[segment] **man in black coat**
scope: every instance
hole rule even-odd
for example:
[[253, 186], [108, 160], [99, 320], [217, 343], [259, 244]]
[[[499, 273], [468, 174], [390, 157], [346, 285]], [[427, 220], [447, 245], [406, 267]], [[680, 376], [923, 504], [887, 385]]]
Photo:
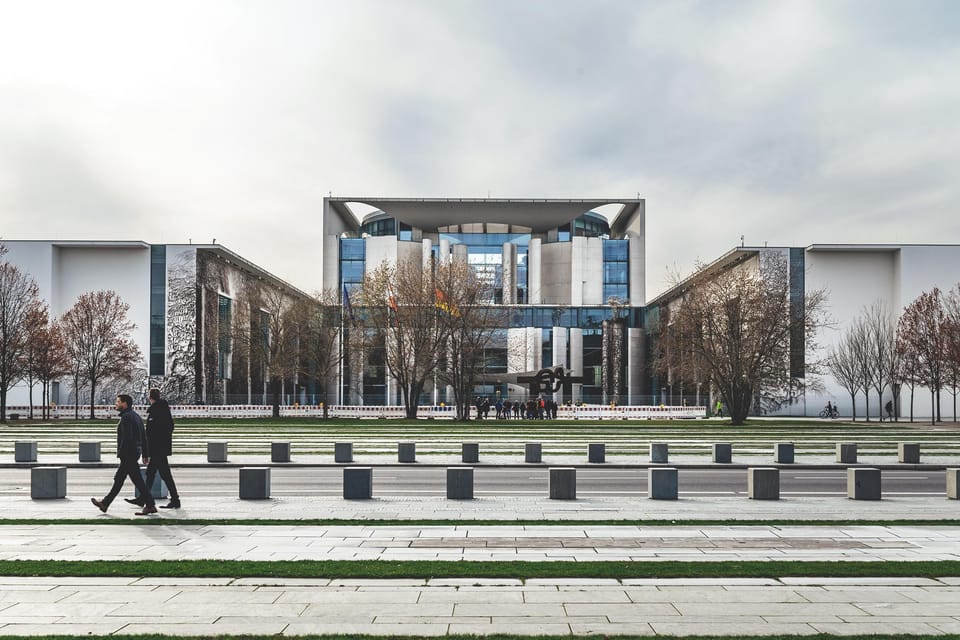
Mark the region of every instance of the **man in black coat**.
[[[154, 388], [149, 391], [150, 406], [147, 411], [146, 435], [149, 443], [150, 457], [146, 472], [146, 486], [151, 487], [158, 472], [170, 492], [170, 502], [160, 508], [181, 508], [179, 495], [170, 468], [168, 458], [172, 453], [172, 434], [174, 430], [174, 423], [168, 402], [160, 396], [160, 389]], [[125, 500], [140, 507], [145, 504], [142, 498]]]
[[132, 408], [132, 397], [126, 394], [119, 394], [116, 400], [116, 409], [121, 413], [117, 429], [117, 456], [120, 460], [111, 490], [101, 501], [91, 497], [91, 503], [105, 513], [122, 488], [126, 478], [129, 477], [144, 498], [143, 508], [135, 514], [142, 516], [157, 513], [155, 502], [142, 477], [138, 461], [142, 456], [144, 463], [149, 463], [150, 451], [142, 419]]

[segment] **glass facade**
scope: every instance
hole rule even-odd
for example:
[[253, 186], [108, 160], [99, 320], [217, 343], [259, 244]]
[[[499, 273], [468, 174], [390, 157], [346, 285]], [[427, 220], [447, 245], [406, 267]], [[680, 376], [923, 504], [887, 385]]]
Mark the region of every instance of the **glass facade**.
[[151, 245], [150, 285], [150, 319], [149, 376], [163, 376], [165, 372], [165, 321], [166, 299], [166, 245]]
[[629, 301], [629, 241], [604, 239], [603, 244], [603, 301], [609, 301], [612, 297], [625, 302]]
[[230, 379], [230, 356], [232, 348], [232, 300], [228, 297], [222, 295], [218, 295], [218, 376], [221, 380]]
[[340, 278], [341, 290], [351, 291], [362, 283], [365, 266], [365, 239], [343, 238], [340, 241]]
[[527, 301], [527, 264], [528, 248], [531, 235], [519, 233], [440, 233], [439, 240], [448, 240], [451, 245], [462, 244], [467, 246], [469, 264], [475, 268], [478, 275], [490, 285], [494, 292], [492, 303], [503, 303], [503, 245], [508, 242], [517, 246], [517, 286], [516, 299], [521, 305]]
[[805, 309], [805, 252], [803, 248], [791, 248], [789, 260], [790, 308], [790, 376], [794, 378], [805, 378], [805, 325], [804, 321]]
[[366, 234], [370, 236], [393, 236], [397, 235], [397, 230], [396, 220], [391, 217], [386, 218], [376, 219], [362, 225], [361, 230], [361, 234]]

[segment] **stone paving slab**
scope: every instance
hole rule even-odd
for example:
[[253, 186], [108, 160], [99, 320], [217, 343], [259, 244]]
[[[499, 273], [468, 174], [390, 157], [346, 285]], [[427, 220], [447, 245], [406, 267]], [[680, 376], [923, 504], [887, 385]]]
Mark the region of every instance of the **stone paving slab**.
[[[442, 635], [451, 633], [553, 635], [622, 634], [657, 635], [891, 634], [942, 635], [960, 630], [960, 589], [954, 577], [908, 585], [897, 579], [850, 580], [842, 586], [825, 579], [805, 578], [802, 585], [791, 584], [791, 580], [695, 580], [645, 579], [642, 602], [633, 581], [600, 580], [554, 581], [513, 581], [508, 585], [458, 586], [447, 580], [366, 580], [353, 586], [326, 579], [277, 580], [248, 578], [207, 585], [185, 579], [129, 579], [128, 590], [118, 590], [114, 578], [89, 579], [84, 583], [59, 585], [51, 578], [0, 578], [0, 590], [6, 597], [0, 608], [0, 635], [87, 633], [94, 635], [152, 633], [191, 635], [271, 634], [289, 636], [323, 633]], [[41, 604], [29, 599], [39, 592], [57, 596]], [[156, 600], [145, 601], [132, 594], [156, 594]]]
[[[0, 525], [0, 559], [63, 560], [166, 560], [216, 559], [237, 560], [335, 560], [596, 561], [687, 561], [760, 560], [877, 561], [910, 560], [919, 561], [960, 560], [960, 527], [835, 526], [825, 525], [819, 528], [819, 537], [791, 537], [790, 531], [771, 526], [603, 527], [601, 537], [589, 526], [559, 528], [545, 525], [525, 525], [512, 528], [471, 525], [455, 528], [463, 536], [447, 537], [451, 527], [419, 527], [379, 525], [364, 527], [304, 525], [298, 527], [266, 526], [258, 530], [246, 526], [218, 525], [149, 526], [57, 525], [8, 525]], [[865, 580], [840, 578], [826, 581], [836, 585], [863, 584]], [[902, 586], [928, 586], [924, 579], [904, 578]], [[527, 584], [576, 585], [579, 581], [531, 581]], [[362, 586], [364, 582], [336, 582], [334, 586]], [[120, 579], [116, 588], [127, 588], [130, 580]], [[791, 583], [801, 587], [808, 583], [800, 577]], [[258, 597], [248, 600], [239, 595], [237, 602], [259, 602]], [[197, 584], [202, 587], [212, 582], [202, 578]], [[72, 579], [61, 579], [60, 584], [72, 584]], [[952, 532], [954, 537], [948, 540], [943, 536]]]
[[[589, 496], [573, 500], [551, 500], [546, 496], [495, 496], [466, 500], [448, 500], [442, 497], [375, 497], [371, 500], [345, 500], [336, 497], [288, 496], [263, 500], [242, 500], [232, 497], [197, 497], [186, 500], [182, 509], [161, 511], [150, 519], [269, 519], [297, 521], [306, 519], [381, 520], [538, 520], [627, 520], [641, 522], [645, 520], [799, 520], [828, 522], [832, 520], [960, 520], [960, 501], [928, 496], [896, 496], [877, 501], [855, 501], [842, 496], [783, 496], [781, 500], [751, 500], [745, 497], [685, 497], [681, 491], [680, 500], [650, 500], [643, 497], [634, 498]], [[105, 515], [91, 504], [88, 496], [72, 496], [56, 500], [33, 500], [27, 495], [0, 495], [0, 519], [117, 519], [139, 520], [133, 515], [137, 508], [118, 500]]]

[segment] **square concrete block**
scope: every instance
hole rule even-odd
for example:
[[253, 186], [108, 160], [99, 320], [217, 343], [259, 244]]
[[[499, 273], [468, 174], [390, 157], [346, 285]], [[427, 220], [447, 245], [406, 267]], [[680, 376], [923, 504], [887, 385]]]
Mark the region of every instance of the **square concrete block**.
[[[156, 474], [151, 488], [150, 489], [152, 497], [156, 499], [164, 498], [164, 499], [168, 497], [168, 489], [158, 474]], [[140, 470], [141, 476], [146, 483], [146, 467], [141, 465]], [[140, 498], [140, 490], [135, 488], [135, 497]]]
[[920, 445], [917, 443], [898, 443], [898, 459], [899, 463], [920, 464]]
[[946, 498], [955, 500], [960, 499], [960, 469], [956, 468], [948, 468], [946, 471]]
[[447, 499], [456, 500], [472, 500], [474, 497], [474, 472], [473, 468], [467, 467], [449, 467], [446, 472]]
[[101, 444], [98, 440], [97, 442], [80, 442], [78, 449], [79, 462], [101, 462]]
[[650, 461], [652, 463], [668, 463], [668, 450], [669, 448], [667, 443], [650, 443], [649, 447]]
[[857, 462], [858, 456], [858, 445], [855, 443], [836, 443], [836, 462], [839, 463], [853, 464]]
[[525, 443], [525, 463], [540, 463], [542, 460], [542, 445], [539, 443]]
[[334, 448], [334, 461], [337, 463], [349, 463], [353, 462], [353, 447], [352, 443], [335, 443]]
[[590, 443], [588, 446], [588, 463], [605, 463], [605, 443]]
[[244, 467], [239, 469], [239, 499], [266, 499], [270, 498], [270, 467]]
[[224, 463], [228, 461], [228, 442], [207, 442], [207, 461], [213, 463]]
[[779, 500], [780, 495], [779, 482], [779, 469], [773, 468], [764, 468], [748, 468], [748, 494], [749, 498], [759, 500]]
[[462, 443], [462, 463], [479, 463], [479, 443]]
[[38, 453], [37, 445], [37, 441], [15, 441], [15, 462], [36, 462]]
[[549, 498], [556, 500], [576, 500], [576, 468], [549, 468]]
[[678, 499], [678, 472], [676, 468], [664, 467], [658, 467], [656, 468], [648, 468], [648, 498], [658, 500], [674, 500]]
[[876, 468], [847, 468], [847, 491], [849, 499], [860, 500], [881, 500], [881, 470]]
[[278, 463], [286, 463], [291, 461], [291, 442], [271, 442], [271, 462]]
[[790, 464], [794, 463], [795, 457], [795, 449], [793, 443], [776, 443], [774, 446], [774, 462], [782, 464]]
[[372, 499], [372, 467], [347, 467], [343, 469], [343, 495], [344, 499]]
[[712, 446], [712, 459], [714, 463], [732, 463], [732, 445], [728, 443], [714, 443]]
[[403, 463], [416, 463], [416, 444], [411, 442], [402, 442], [398, 444], [398, 462]]
[[66, 497], [66, 467], [62, 466], [50, 466], [48, 467], [35, 467], [31, 469], [31, 499], [61, 499]]

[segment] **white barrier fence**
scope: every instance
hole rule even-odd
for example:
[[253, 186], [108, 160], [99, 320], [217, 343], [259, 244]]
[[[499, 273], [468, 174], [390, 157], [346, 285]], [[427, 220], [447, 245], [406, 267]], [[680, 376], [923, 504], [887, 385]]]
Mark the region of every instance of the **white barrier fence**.
[[[563, 420], [632, 420], [655, 419], [694, 419], [706, 417], [706, 408], [702, 406], [625, 406], [582, 405], [559, 407], [557, 418]], [[170, 407], [175, 418], [270, 418], [273, 414], [272, 405], [175, 405]], [[405, 409], [401, 406], [366, 406], [332, 405], [327, 408], [329, 418], [369, 419], [400, 419], [405, 417]], [[280, 409], [280, 417], [301, 417], [322, 418], [324, 414], [323, 406], [308, 406], [282, 405]], [[455, 408], [451, 406], [421, 406], [418, 410], [418, 419], [455, 419]], [[75, 417], [75, 408], [71, 405], [62, 405], [51, 408], [51, 417], [69, 419]], [[93, 408], [95, 417], [103, 419], [114, 418], [118, 413], [113, 405], [98, 405]], [[16, 414], [21, 420], [29, 416], [29, 406], [7, 406], [8, 418]], [[79, 413], [80, 418], [89, 418], [90, 406], [80, 406]], [[39, 418], [42, 414], [42, 408], [34, 406], [34, 417]], [[147, 405], [134, 407], [141, 414], [146, 413]], [[497, 420], [492, 416], [486, 420]]]

